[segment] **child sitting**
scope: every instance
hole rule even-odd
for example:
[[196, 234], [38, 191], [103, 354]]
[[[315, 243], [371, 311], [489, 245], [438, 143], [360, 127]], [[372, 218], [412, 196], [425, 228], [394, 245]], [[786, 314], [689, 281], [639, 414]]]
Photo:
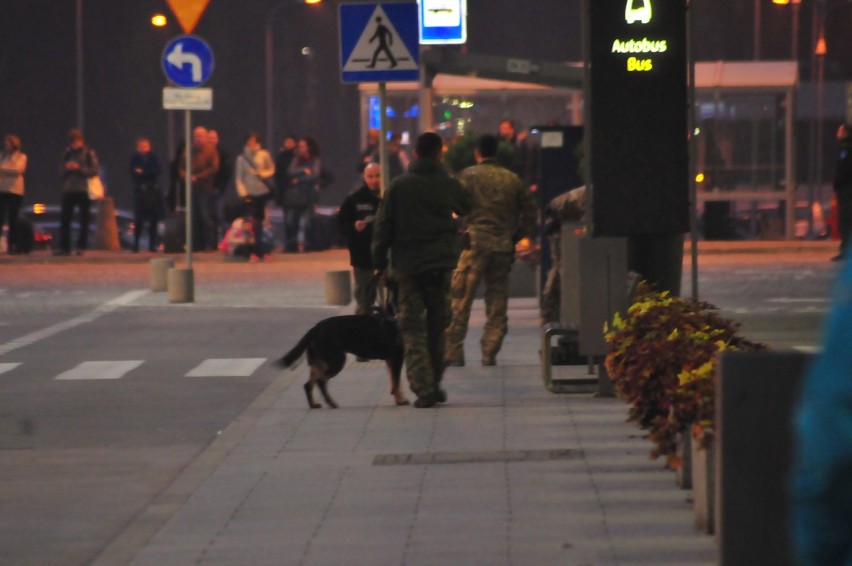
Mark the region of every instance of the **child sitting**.
[[219, 248], [229, 256], [233, 258], [240, 258], [244, 260], [250, 259], [254, 262], [261, 261], [256, 253], [256, 249], [254, 231], [254, 220], [251, 216], [237, 217], [233, 222], [220, 243]]

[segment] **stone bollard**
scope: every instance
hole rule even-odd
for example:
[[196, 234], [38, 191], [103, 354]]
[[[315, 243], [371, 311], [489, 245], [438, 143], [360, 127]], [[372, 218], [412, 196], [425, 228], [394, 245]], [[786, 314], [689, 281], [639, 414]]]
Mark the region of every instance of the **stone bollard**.
[[189, 303], [194, 302], [194, 291], [193, 270], [184, 268], [172, 268], [168, 270], [168, 299], [170, 303]]
[[168, 279], [167, 275], [169, 270], [174, 267], [175, 263], [173, 258], [156, 258], [150, 260], [149, 266], [150, 288], [152, 292], [165, 292], [168, 288]]
[[97, 201], [96, 227], [94, 236], [93, 249], [100, 250], [116, 251], [121, 250], [115, 213], [114, 199], [110, 197], [106, 197]]
[[326, 272], [325, 279], [325, 287], [327, 304], [345, 306], [351, 302], [351, 281], [350, 272], [348, 271], [334, 271]]

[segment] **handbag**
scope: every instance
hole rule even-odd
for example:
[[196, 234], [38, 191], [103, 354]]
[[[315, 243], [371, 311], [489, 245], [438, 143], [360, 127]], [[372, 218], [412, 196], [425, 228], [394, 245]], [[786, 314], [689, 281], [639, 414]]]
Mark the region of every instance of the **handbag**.
[[104, 198], [105, 194], [104, 186], [99, 175], [95, 175], [88, 178], [87, 181], [88, 194], [90, 199], [95, 200], [99, 200]]

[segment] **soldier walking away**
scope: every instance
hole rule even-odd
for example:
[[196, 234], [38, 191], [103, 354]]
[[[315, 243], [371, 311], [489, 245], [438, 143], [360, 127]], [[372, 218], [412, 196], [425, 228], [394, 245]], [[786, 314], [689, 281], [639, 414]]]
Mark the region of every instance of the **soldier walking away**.
[[388, 251], [392, 252], [390, 262], [398, 287], [398, 326], [405, 348], [405, 366], [411, 390], [417, 397], [414, 407], [427, 408], [446, 401], [446, 394], [440, 386], [443, 375], [444, 332], [448, 321], [450, 275], [458, 260], [460, 245], [457, 226], [453, 215], [466, 216], [472, 211], [473, 200], [457, 181], [450, 177], [440, 162], [443, 144], [442, 139], [432, 131], [419, 135], [415, 149], [415, 159], [408, 172], [393, 180], [385, 194], [376, 217], [372, 245], [372, 258], [377, 277], [384, 277], [389, 264]]
[[375, 32], [368, 42], [371, 43], [375, 40], [378, 40], [378, 46], [373, 55], [372, 61], [367, 68], [374, 68], [377, 62], [380, 53], [384, 51], [387, 55], [390, 62], [390, 68], [397, 67], [397, 62], [390, 48], [393, 43], [393, 35], [389, 28], [384, 25], [381, 17], [376, 17], [377, 27]]
[[514, 259], [514, 243], [522, 237], [534, 237], [536, 230], [536, 206], [532, 195], [516, 174], [498, 165], [495, 160], [499, 141], [494, 135], [485, 135], [479, 138], [475, 155], [478, 164], [467, 168], [461, 173], [460, 182], [476, 203], [467, 220], [466, 244], [452, 278], [452, 318], [446, 333], [445, 364], [451, 366], [463, 366], [465, 362], [464, 353], [464, 340], [467, 333], [472, 302], [478, 286], [484, 279], [485, 287], [485, 302], [487, 318], [481, 339], [482, 365], [493, 366], [508, 328], [507, 308], [511, 267]]

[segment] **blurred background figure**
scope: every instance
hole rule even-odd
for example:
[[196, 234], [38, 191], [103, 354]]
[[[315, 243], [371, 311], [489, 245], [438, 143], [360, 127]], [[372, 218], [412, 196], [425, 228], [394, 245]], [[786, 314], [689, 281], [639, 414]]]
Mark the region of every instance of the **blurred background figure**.
[[81, 256], [87, 247], [90, 222], [90, 207], [91, 203], [88, 191], [88, 179], [98, 174], [98, 160], [94, 150], [87, 147], [81, 130], [75, 128], [69, 131], [67, 138], [69, 144], [63, 152], [60, 162], [60, 172], [62, 196], [60, 230], [60, 248], [54, 255], [71, 255], [71, 224], [75, 207], [80, 210], [79, 227], [76, 254]]
[[150, 140], [141, 136], [137, 141], [135, 153], [130, 158], [130, 171], [133, 188], [134, 204], [134, 241], [132, 249], [134, 253], [138, 253], [140, 240], [144, 225], [147, 224], [149, 237], [148, 242], [148, 251], [155, 252], [158, 246], [157, 235], [158, 224], [163, 214], [163, 197], [160, 186], [161, 165], [157, 154], [152, 151]]
[[262, 148], [257, 132], [252, 132], [247, 135], [243, 150], [236, 160], [236, 175], [235, 180], [237, 192], [245, 204], [246, 214], [254, 219], [253, 226], [255, 247], [252, 259], [262, 261], [265, 255], [264, 236], [264, 221], [266, 217], [266, 205], [271, 196], [271, 191], [268, 185], [275, 174], [275, 166], [268, 151]]
[[215, 176], [214, 184], [215, 190], [215, 200], [214, 209], [216, 213], [213, 218], [215, 225], [216, 235], [217, 239], [223, 235], [224, 231], [224, 227], [222, 221], [222, 209], [224, 198], [232, 177], [234, 165], [229, 153], [221, 146], [218, 132], [211, 128], [208, 132], [208, 142], [216, 152], [218, 157], [219, 167]]
[[852, 227], [852, 126], [844, 123], [840, 125], [837, 132], [838, 148], [838, 156], [833, 185], [837, 206], [837, 218], [841, 241], [839, 254], [831, 259], [836, 261], [844, 258], [848, 251], [848, 244]]
[[185, 150], [178, 163], [179, 176], [186, 182], [188, 175], [192, 183], [192, 200], [193, 212], [192, 216], [193, 251], [215, 251], [217, 244], [217, 196], [215, 190], [216, 175], [219, 169], [218, 153], [209, 142], [207, 129], [199, 125], [193, 130], [190, 160], [190, 171], [187, 176], [186, 166]]
[[315, 205], [319, 197], [321, 169], [321, 163], [319, 157], [319, 147], [315, 139], [310, 136], [306, 136], [298, 141], [297, 151], [288, 168], [289, 184], [283, 193], [285, 233], [285, 252], [305, 252], [308, 248], [308, 235], [312, 220]]
[[21, 141], [16, 135], [8, 134], [3, 138], [3, 147], [0, 153], [0, 232], [4, 223], [8, 226], [7, 239], [7, 252], [12, 255], [29, 251], [29, 246], [24, 242], [19, 242], [18, 217], [24, 194], [24, 176], [27, 165], [27, 156], [21, 150]]
[[283, 209], [282, 194], [289, 184], [289, 177], [288, 172], [289, 166], [294, 156], [298, 141], [297, 135], [288, 135], [283, 141], [275, 158], [275, 173], [274, 178], [276, 203]]

